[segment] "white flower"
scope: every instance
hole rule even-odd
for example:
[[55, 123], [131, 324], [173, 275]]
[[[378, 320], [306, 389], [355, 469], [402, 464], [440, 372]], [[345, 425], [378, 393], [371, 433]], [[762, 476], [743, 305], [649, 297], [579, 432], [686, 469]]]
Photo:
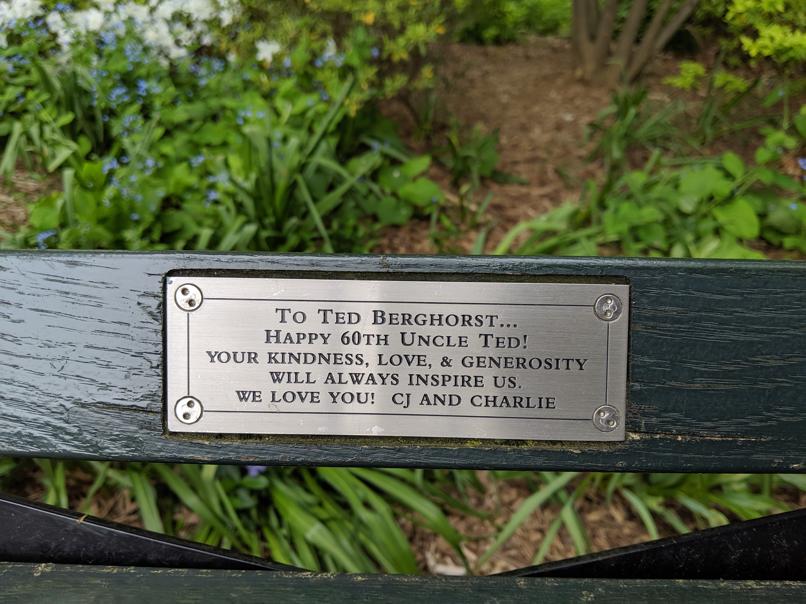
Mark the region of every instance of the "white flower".
[[46, 24], [50, 32], [56, 36], [57, 40], [63, 51], [65, 51], [69, 48], [73, 41], [73, 31], [69, 28], [67, 24], [59, 13], [54, 12], [48, 14], [45, 18]]
[[275, 41], [268, 41], [264, 40], [256, 42], [256, 56], [257, 60], [270, 64], [274, 55], [281, 50], [280, 44]]
[[73, 23], [80, 33], [99, 32], [104, 23], [104, 15], [100, 10], [92, 8], [74, 13], [73, 18]]
[[9, 2], [0, 2], [0, 24], [7, 23], [17, 20], [26, 20], [39, 15], [42, 11], [41, 0], [12, 0]]
[[150, 16], [149, 10], [147, 6], [131, 2], [118, 6], [118, 14], [121, 20], [125, 21], [128, 17], [136, 23], [141, 24], [146, 22], [149, 20]]

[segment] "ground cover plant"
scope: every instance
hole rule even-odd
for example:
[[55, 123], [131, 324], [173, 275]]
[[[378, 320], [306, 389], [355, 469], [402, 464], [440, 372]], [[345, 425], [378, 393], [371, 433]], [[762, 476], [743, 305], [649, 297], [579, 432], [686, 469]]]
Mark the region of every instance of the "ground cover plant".
[[[806, 120], [796, 66], [802, 59], [802, 14], [797, 3], [701, 2], [688, 25], [716, 37], [715, 53], [689, 58], [663, 79], [682, 96], [671, 103], [653, 99], [657, 83], [602, 93], [601, 113], [589, 125], [584, 161], [592, 169], [578, 182], [558, 164], [551, 168], [579, 191], [564, 205], [504, 229], [496, 226], [496, 197], [508, 186], [521, 193], [541, 184], [522, 177], [518, 166], [501, 167], [509, 140], [493, 124], [481, 126], [422, 114], [444, 67], [433, 47], [454, 40], [491, 45], [522, 42], [535, 33], [571, 34], [571, 4], [544, 0], [495, 3], [479, 0], [442, 2], [315, 0], [307, 3], [203, 0], [41, 2], [34, 0], [0, 0], [0, 195], [22, 201], [15, 184], [21, 173], [41, 183], [36, 196], [24, 199], [28, 218], [1, 239], [6, 247], [363, 252], [409, 228], [434, 251], [723, 257], [806, 254], [806, 212], [802, 166]], [[506, 571], [505, 550], [523, 533], [529, 547], [513, 563], [524, 564], [599, 548], [589, 508], [612, 506], [625, 514], [612, 522], [652, 538], [759, 516], [803, 504], [806, 484], [801, 476], [489, 472], [394, 469], [297, 469], [33, 460], [1, 460], [0, 488], [87, 512], [316, 570], [414, 572], [443, 569], [424, 553], [426, 541], [452, 572]], [[401, 101], [427, 135], [403, 135], [404, 120], [390, 121], [386, 103], [393, 97]], [[612, 34], [617, 36], [630, 18], [630, 3], [619, 2]], [[734, 148], [737, 131], [750, 148]], [[516, 45], [482, 51], [521, 52]], [[538, 515], [546, 521], [537, 529], [530, 528]], [[561, 125], [578, 119], [559, 113]]]

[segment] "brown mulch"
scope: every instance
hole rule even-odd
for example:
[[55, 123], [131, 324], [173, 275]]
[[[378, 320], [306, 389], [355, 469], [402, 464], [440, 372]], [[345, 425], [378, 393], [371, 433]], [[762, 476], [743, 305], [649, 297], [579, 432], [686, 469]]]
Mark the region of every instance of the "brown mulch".
[[[478, 565], [479, 559], [496, 538], [497, 534], [527, 497], [533, 493], [524, 481], [512, 479], [493, 481], [488, 472], [478, 472], [486, 492], [471, 492], [469, 504], [475, 509], [490, 515], [486, 519], [452, 510], [448, 516], [451, 524], [468, 539], [463, 545], [463, 552], [474, 574], [490, 574], [522, 568], [531, 564], [546, 535], [546, 531], [559, 514], [560, 506], [555, 504], [545, 505], [535, 510], [509, 540], [484, 564]], [[596, 493], [581, 499], [576, 508], [587, 530], [591, 552], [648, 540], [649, 536], [641, 523], [617, 496], [608, 504]], [[460, 558], [447, 542], [430, 532], [407, 521], [403, 526], [411, 540], [420, 567], [429, 573], [455, 575], [466, 574]], [[570, 536], [565, 529], [561, 529], [548, 551], [545, 561], [566, 559], [577, 554]]]
[[[517, 509], [532, 492], [523, 481], [511, 479], [492, 481], [488, 472], [478, 472], [486, 492], [471, 492], [469, 504], [476, 510], [490, 515], [485, 519], [451, 510], [448, 514], [449, 522], [468, 539], [461, 547], [473, 574], [490, 574], [509, 571], [532, 565], [549, 527], [560, 512], [560, 505], [552, 502], [535, 510], [515, 533], [486, 563], [478, 565], [479, 559]], [[600, 489], [592, 490], [574, 506], [587, 534], [589, 550], [587, 554], [648, 541], [650, 537], [643, 524], [623, 498], [616, 494], [608, 502]], [[420, 568], [431, 574], [464, 575], [466, 571], [458, 555], [444, 539], [408, 520], [402, 520], [402, 525], [412, 543]], [[577, 555], [572, 539], [565, 528], [561, 528], [548, 551], [544, 562], [566, 559]], [[774, 498], [792, 509], [806, 507], [806, 493], [790, 487], [783, 487], [775, 491]], [[673, 505], [680, 517], [692, 529], [699, 528], [688, 511]], [[656, 518], [657, 526], [661, 538], [676, 535], [675, 531]]]
[[53, 190], [58, 188], [52, 177], [44, 177], [38, 174], [20, 168], [15, 171], [9, 180], [0, 176], [0, 231], [13, 232], [27, 221], [27, 213], [26, 204]]

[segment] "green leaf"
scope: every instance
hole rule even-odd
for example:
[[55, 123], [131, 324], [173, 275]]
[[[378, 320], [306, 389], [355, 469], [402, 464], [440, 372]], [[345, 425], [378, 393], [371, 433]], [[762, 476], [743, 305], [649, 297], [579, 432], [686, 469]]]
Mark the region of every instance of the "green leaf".
[[399, 189], [398, 193], [401, 198], [414, 204], [423, 207], [433, 203], [434, 204], [441, 202], [443, 198], [443, 193], [440, 187], [432, 180], [425, 178], [419, 178], [404, 185]]
[[60, 217], [63, 201], [62, 195], [54, 193], [40, 198], [32, 208], [29, 217], [29, 223], [32, 228], [37, 231], [56, 229], [60, 223]]
[[401, 173], [410, 179], [412, 179], [418, 176], [427, 170], [431, 163], [431, 159], [429, 155], [421, 155], [423, 156], [416, 157], [403, 163], [399, 168]]
[[741, 239], [754, 239], [758, 237], [760, 232], [760, 223], [758, 217], [751, 204], [745, 199], [740, 197], [725, 205], [719, 206], [713, 209], [713, 215], [728, 232]]
[[722, 157], [722, 164], [726, 171], [737, 179], [742, 177], [745, 172], [745, 168], [744, 163], [740, 157], [736, 153], [730, 152], [725, 152]]
[[678, 189], [681, 194], [687, 196], [691, 196], [699, 200], [707, 199], [712, 196], [718, 200], [726, 198], [731, 192], [734, 184], [726, 178], [723, 172], [711, 165], [706, 165], [689, 169], [681, 172]]
[[645, 502], [637, 495], [627, 488], [622, 488], [620, 492], [628, 502], [634, 511], [639, 517], [644, 525], [651, 539], [658, 539], [659, 536], [656, 524], [652, 515]]
[[396, 192], [403, 186], [411, 181], [411, 179], [405, 176], [399, 166], [393, 166], [389, 165], [383, 167], [378, 173], [377, 182], [386, 192]]
[[439, 534], [458, 551], [462, 536], [451, 524], [440, 508], [426, 497], [402, 481], [387, 475], [377, 470], [355, 468], [351, 470], [355, 475], [370, 483], [424, 518], [426, 525]]
[[133, 496], [137, 503], [144, 526], [148, 530], [164, 533], [164, 527], [159, 513], [159, 509], [156, 497], [156, 491], [142, 472], [132, 469], [127, 471], [132, 485]]
[[412, 210], [411, 206], [392, 196], [385, 196], [376, 204], [375, 211], [380, 221], [386, 225], [401, 225], [406, 223], [412, 216]]
[[528, 497], [513, 514], [510, 519], [493, 542], [478, 560], [478, 566], [481, 566], [488, 561], [497, 550], [505, 543], [536, 509], [545, 503], [569, 482], [579, 474], [574, 472], [568, 472], [560, 474], [542, 487], [535, 493]]

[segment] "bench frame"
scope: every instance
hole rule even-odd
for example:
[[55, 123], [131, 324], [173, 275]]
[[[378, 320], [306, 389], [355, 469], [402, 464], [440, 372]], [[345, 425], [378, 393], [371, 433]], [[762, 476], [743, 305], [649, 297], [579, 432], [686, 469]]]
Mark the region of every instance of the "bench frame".
[[[806, 458], [806, 263], [586, 258], [321, 256], [184, 253], [26, 252], [0, 253], [0, 374], [0, 454], [62, 458], [283, 465], [390, 466], [611, 471], [750, 472], [804, 472]], [[627, 282], [631, 287], [629, 375], [625, 441], [615, 443], [393, 439], [354, 437], [213, 436], [168, 434], [164, 426], [163, 280], [179, 271], [209, 276], [272, 276], [352, 279]], [[203, 585], [212, 575], [188, 570], [163, 573], [146, 569], [128, 569], [111, 583], [122, 586], [140, 576], [186, 586], [191, 579]], [[93, 585], [110, 581], [111, 575], [101, 568], [48, 567], [48, 585], [65, 585], [65, 572], [78, 573]], [[426, 581], [379, 577], [367, 581], [409, 586], [432, 585], [435, 593], [454, 585], [454, 579]], [[531, 579], [541, 589], [568, 594], [590, 586], [584, 581], [562, 585], [546, 579]], [[1, 577], [30, 577], [33, 566], [0, 563]], [[778, 583], [772, 586], [742, 589], [773, 589], [772, 594], [806, 593], [801, 584]], [[283, 591], [303, 577], [271, 572], [277, 578], [272, 589]], [[497, 578], [488, 586], [504, 580], [518, 594], [524, 578]], [[643, 582], [647, 595], [657, 588], [675, 590], [674, 584]], [[693, 593], [711, 594], [712, 586], [689, 581]], [[242, 579], [245, 585], [268, 585], [273, 580], [264, 578]], [[328, 581], [305, 575], [312, 591]], [[354, 580], [333, 579], [348, 594]], [[460, 585], [478, 587], [480, 579], [464, 579]], [[221, 578], [248, 571], [219, 570]]]

